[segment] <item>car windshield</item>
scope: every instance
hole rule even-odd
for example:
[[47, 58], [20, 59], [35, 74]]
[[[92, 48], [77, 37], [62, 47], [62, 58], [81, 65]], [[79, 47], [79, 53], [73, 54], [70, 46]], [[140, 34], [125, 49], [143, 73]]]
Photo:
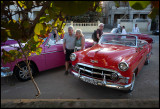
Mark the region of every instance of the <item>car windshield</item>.
[[43, 40], [42, 44], [44, 44], [47, 39], [47, 37], [45, 38], [43, 38]]
[[112, 44], [117, 45], [132, 46], [137, 46], [137, 40], [136, 36], [124, 35], [103, 35], [100, 40], [99, 43], [100, 44]]
[[8, 38], [8, 40], [13, 40], [15, 39]]

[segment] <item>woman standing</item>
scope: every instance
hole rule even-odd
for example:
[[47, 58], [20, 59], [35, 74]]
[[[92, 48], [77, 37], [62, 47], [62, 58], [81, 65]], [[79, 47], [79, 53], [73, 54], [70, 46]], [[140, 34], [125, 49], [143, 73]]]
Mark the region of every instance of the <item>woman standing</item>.
[[57, 42], [59, 39], [58, 30], [57, 32], [57, 27], [54, 27], [52, 31], [51, 32], [55, 41]]
[[79, 29], [77, 29], [76, 32], [75, 37], [76, 35], [75, 47], [74, 52], [85, 49], [85, 40], [84, 35], [83, 35], [81, 30]]

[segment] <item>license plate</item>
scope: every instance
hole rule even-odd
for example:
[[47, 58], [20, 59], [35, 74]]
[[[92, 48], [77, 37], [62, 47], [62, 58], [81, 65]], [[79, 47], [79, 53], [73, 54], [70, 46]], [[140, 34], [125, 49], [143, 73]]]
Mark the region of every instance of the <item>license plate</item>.
[[92, 84], [97, 85], [97, 82], [95, 80], [88, 78], [83, 78], [82, 80], [88, 83]]

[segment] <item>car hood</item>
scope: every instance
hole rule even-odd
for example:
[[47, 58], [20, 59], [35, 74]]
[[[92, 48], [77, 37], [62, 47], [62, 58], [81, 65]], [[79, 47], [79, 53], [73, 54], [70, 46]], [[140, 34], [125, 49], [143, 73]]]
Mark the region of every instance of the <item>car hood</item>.
[[[4, 49], [7, 51], [12, 50], [19, 48], [18, 42], [17, 44], [13, 44], [2, 46], [1, 45], [1, 50]], [[26, 43], [21, 43], [22, 45], [22, 47], [24, 47]]]
[[[90, 48], [86, 49], [82, 51], [78, 54], [78, 62], [83, 63], [89, 64], [91, 65], [95, 65], [101, 67], [109, 67], [113, 69], [113, 67], [116, 67], [117, 69], [118, 64], [123, 61], [127, 62], [129, 64], [131, 59], [133, 59], [135, 54], [136, 54], [136, 49], [135, 47], [131, 47], [119, 45], [103, 44], [102, 45], [98, 44]], [[94, 61], [93, 60], [98, 62], [92, 62], [90, 61]]]

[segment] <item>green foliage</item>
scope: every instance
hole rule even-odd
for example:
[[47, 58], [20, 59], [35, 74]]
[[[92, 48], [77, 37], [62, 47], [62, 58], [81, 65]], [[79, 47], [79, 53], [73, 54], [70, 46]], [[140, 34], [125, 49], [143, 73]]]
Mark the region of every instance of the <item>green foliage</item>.
[[102, 7], [98, 6], [96, 9], [96, 12], [100, 12], [99, 13], [102, 11]]
[[94, 1], [54, 1], [55, 6], [60, 8], [62, 12], [66, 15], [72, 16], [81, 15], [88, 11], [89, 7], [94, 5]]
[[142, 10], [146, 8], [151, 2], [149, 1], [129, 1], [130, 6], [134, 9], [137, 10]]
[[28, 21], [24, 21], [23, 24], [24, 29], [25, 28], [29, 28], [30, 27], [30, 23]]
[[120, 6], [119, 1], [113, 1], [115, 2], [115, 6], [118, 8]]
[[21, 59], [22, 57], [22, 53], [19, 51], [15, 50], [5, 51], [3, 48], [2, 51], [3, 54], [1, 58], [3, 59], [3, 63], [6, 64], [8, 62], [13, 62], [17, 59]]
[[[34, 31], [35, 34], [40, 35], [41, 35], [43, 30], [44, 30], [44, 25], [40, 23], [36, 24]], [[43, 34], [44, 34], [44, 33], [43, 32]]]
[[153, 8], [151, 12], [149, 13], [148, 18], [149, 16], [152, 20], [153, 19], [157, 17], [155, 16], [159, 14], [159, 9], [157, 8]]

